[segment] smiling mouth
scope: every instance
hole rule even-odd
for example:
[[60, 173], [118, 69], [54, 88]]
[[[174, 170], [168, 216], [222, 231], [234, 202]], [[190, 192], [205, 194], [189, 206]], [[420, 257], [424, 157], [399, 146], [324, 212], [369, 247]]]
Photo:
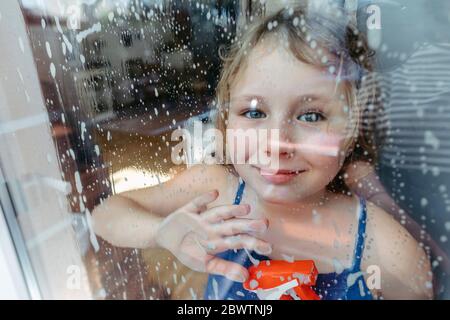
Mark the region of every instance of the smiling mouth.
[[255, 167], [259, 172], [260, 175], [267, 181], [273, 184], [282, 184], [286, 183], [290, 181], [294, 178], [298, 176], [302, 173], [306, 171], [307, 170], [300, 169], [290, 170], [282, 169], [274, 170]]

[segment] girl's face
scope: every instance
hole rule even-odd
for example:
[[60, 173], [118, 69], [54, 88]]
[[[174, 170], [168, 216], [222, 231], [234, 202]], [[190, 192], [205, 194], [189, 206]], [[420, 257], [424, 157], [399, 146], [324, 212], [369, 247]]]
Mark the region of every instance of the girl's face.
[[[271, 133], [266, 135], [267, 140], [257, 138], [257, 143], [240, 143], [235, 140], [234, 152], [245, 145], [245, 164], [235, 162], [234, 166], [237, 172], [256, 192], [260, 198], [273, 203], [292, 203], [313, 200], [323, 194], [327, 185], [337, 174], [341, 167], [344, 155], [344, 146], [349, 142], [348, 137], [350, 119], [349, 110], [341, 86], [337, 84], [334, 69], [323, 70], [300, 61], [280, 45], [261, 44], [252, 49], [245, 68], [241, 71], [231, 89], [227, 132], [239, 129], [262, 132], [259, 128]], [[271, 165], [249, 162], [259, 151], [272, 159]], [[226, 138], [229, 143], [230, 136]]]

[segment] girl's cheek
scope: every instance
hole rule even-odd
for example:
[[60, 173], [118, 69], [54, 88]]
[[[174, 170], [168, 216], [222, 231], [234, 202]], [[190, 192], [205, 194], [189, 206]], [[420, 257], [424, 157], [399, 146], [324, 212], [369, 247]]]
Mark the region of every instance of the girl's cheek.
[[325, 133], [317, 133], [310, 135], [299, 144], [300, 150], [300, 154], [314, 167], [319, 170], [323, 170], [324, 173], [331, 176], [335, 175], [339, 170], [341, 166], [341, 156], [345, 140], [345, 138], [341, 135], [329, 133]]
[[301, 141], [298, 145], [298, 151], [306, 157], [319, 159], [324, 158], [328, 160], [334, 160], [338, 161], [343, 146], [344, 138], [340, 135], [322, 132], [317, 132], [317, 133], [305, 135], [302, 137]]
[[316, 156], [309, 160], [317, 170], [320, 170], [328, 176], [335, 176], [339, 170], [341, 166], [340, 163], [339, 158], [335, 157], [330, 157]]

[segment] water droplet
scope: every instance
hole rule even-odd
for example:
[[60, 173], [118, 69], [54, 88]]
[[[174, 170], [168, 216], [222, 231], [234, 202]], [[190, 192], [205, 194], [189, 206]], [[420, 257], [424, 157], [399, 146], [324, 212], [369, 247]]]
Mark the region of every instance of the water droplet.
[[24, 45], [23, 41], [21, 37], [18, 38], [19, 46], [20, 48], [23, 53], [24, 53], [25, 49], [24, 51]]
[[254, 290], [255, 289], [258, 287], [259, 283], [257, 280], [253, 279], [252, 279], [249, 284], [250, 289]]
[[45, 45], [47, 54], [50, 59], [52, 58], [52, 54], [49, 42], [47, 41], [46, 40]]
[[50, 65], [50, 72], [52, 77], [55, 78], [56, 74], [56, 69], [54, 64], [53, 61]]

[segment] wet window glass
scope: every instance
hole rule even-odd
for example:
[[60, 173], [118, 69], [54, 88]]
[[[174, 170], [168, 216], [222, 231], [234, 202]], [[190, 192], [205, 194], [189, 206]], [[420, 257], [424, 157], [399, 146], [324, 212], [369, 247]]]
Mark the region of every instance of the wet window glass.
[[450, 143], [450, 6], [447, 1], [403, 0], [390, 1], [334, 0], [307, 1], [223, 0], [219, 1], [169, 0], [24, 0], [0, 3], [1, 43], [0, 90], [0, 230], [5, 236], [1, 250], [22, 284], [15, 286], [22, 297], [52, 299], [315, 299], [448, 299], [450, 295], [450, 198]]

